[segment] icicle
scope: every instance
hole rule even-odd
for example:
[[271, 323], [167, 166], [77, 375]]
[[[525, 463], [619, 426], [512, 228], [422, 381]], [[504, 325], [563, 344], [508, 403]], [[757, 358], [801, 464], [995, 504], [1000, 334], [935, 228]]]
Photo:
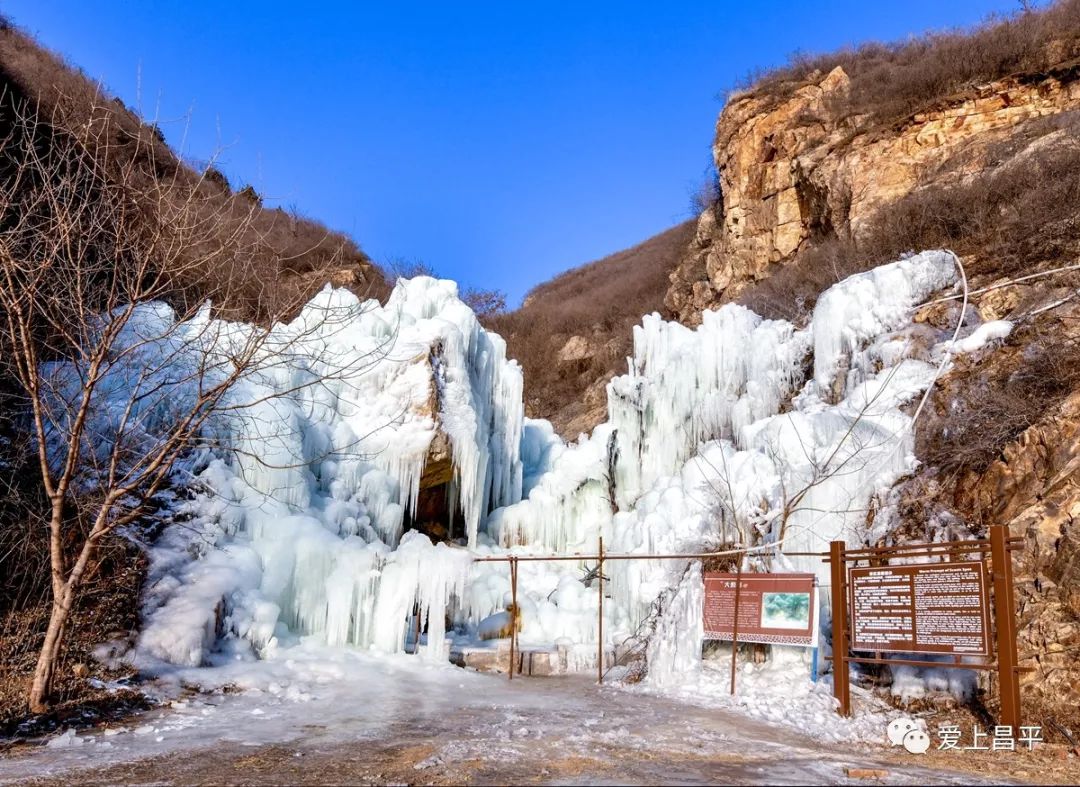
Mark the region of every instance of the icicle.
[[[415, 608], [426, 636], [424, 658], [444, 660], [447, 615], [469, 625], [505, 610], [509, 588], [505, 563], [471, 564], [468, 554], [403, 529], [416, 504], [429, 447], [439, 431], [449, 440], [454, 471], [447, 497], [472, 551], [593, 552], [601, 535], [610, 551], [643, 554], [685, 552], [720, 542], [749, 544], [783, 539], [787, 551], [818, 551], [829, 538], [858, 539], [869, 499], [913, 466], [908, 418], [900, 407], [929, 383], [934, 368], [914, 354], [902, 331], [914, 304], [953, 280], [952, 257], [943, 252], [928, 252], [845, 280], [822, 295], [808, 329], [762, 318], [737, 304], [706, 312], [695, 330], [648, 315], [634, 331], [634, 353], [626, 374], [609, 382], [608, 422], [566, 446], [546, 423], [523, 418], [521, 368], [507, 359], [504, 340], [483, 329], [450, 283], [423, 277], [399, 283], [384, 307], [328, 287], [290, 324], [275, 327], [265, 366], [244, 377], [228, 395], [238, 410], [211, 425], [229, 448], [202, 473], [207, 492], [190, 505], [204, 557], [190, 560], [191, 539], [172, 529], [154, 553], [159, 572], [142, 645], [157, 657], [198, 664], [209, 646], [221, 607], [230, 636], [245, 638], [258, 653], [280, 639], [309, 634], [334, 645], [400, 652]], [[595, 659], [583, 645], [595, 642], [597, 592], [583, 561], [522, 566], [518, 596], [522, 644], [563, 646], [575, 664]], [[628, 637], [653, 614], [652, 605], [674, 582], [670, 561], [610, 561], [605, 638], [616, 643]], [[650, 645], [652, 679], [662, 682], [693, 665], [700, 642], [700, 578], [691, 571], [680, 583]], [[240, 340], [250, 328], [221, 323], [222, 344]], [[173, 318], [161, 309], [148, 311], [146, 325]], [[813, 377], [804, 380], [809, 352], [813, 351]], [[793, 558], [791, 568], [820, 569]]]

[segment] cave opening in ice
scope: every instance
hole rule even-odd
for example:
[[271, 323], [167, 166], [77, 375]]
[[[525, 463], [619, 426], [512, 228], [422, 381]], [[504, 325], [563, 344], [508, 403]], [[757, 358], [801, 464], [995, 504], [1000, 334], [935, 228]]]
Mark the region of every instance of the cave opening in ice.
[[[952, 253], [936, 251], [915, 255], [844, 280], [821, 295], [808, 326], [767, 319], [734, 303], [706, 313], [695, 330], [648, 315], [636, 329], [628, 373], [608, 384], [608, 420], [569, 445], [545, 422], [524, 418], [521, 369], [507, 357], [504, 340], [482, 327], [450, 283], [422, 277], [398, 283], [385, 306], [327, 288], [291, 324], [276, 327], [284, 340], [312, 327], [289, 358], [246, 378], [233, 396], [271, 408], [255, 423], [223, 419], [226, 448], [209, 454], [188, 500], [175, 512], [187, 522], [168, 530], [155, 546], [138, 658], [195, 665], [223, 657], [259, 657], [310, 636], [329, 644], [399, 653], [419, 629], [428, 658], [445, 659], [448, 634], [468, 641], [487, 617], [505, 611], [510, 589], [507, 564], [473, 562], [476, 555], [593, 553], [601, 536], [609, 552], [646, 554], [691, 552], [725, 543], [752, 546], [781, 542], [784, 549], [763, 550], [747, 569], [823, 571], [819, 562], [782, 553], [822, 551], [833, 538], [860, 544], [876, 536], [866, 514], [873, 499], [915, 466], [907, 404], [931, 382], [946, 336], [927, 324], [912, 324], [913, 308], [956, 280]], [[635, 560], [606, 563], [605, 642], [620, 643], [652, 631], [650, 650], [661, 683], [666, 669], [687, 670], [687, 654], [700, 652], [700, 627], [671, 623], [692, 620], [700, 603], [700, 575], [681, 561]], [[518, 596], [523, 647], [567, 647], [585, 664], [595, 656], [597, 592], [586, 560], [520, 564]], [[357, 373], [335, 374], [334, 359], [369, 358]], [[657, 599], [670, 598], [668, 618], [657, 619]], [[297, 380], [322, 377], [327, 382], [297, 389]]]

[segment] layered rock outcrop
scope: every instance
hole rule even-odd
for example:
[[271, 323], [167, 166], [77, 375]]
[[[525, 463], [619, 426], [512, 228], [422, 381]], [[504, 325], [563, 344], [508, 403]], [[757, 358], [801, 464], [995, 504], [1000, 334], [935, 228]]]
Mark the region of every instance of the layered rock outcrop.
[[665, 303], [683, 322], [696, 323], [702, 309], [733, 298], [750, 283], [769, 275], [769, 266], [790, 261], [809, 242], [832, 233], [858, 236], [878, 212], [916, 189], [933, 188], [1004, 163], [999, 158], [1003, 144], [1017, 137], [1025, 123], [1080, 108], [1080, 84], [1074, 68], [1063, 67], [1054, 73], [1026, 78], [1011, 78], [982, 85], [942, 101], [893, 125], [882, 125], [870, 115], [847, 115], [850, 81], [839, 66], [780, 99], [768, 93], [736, 95], [726, 105], [717, 122], [713, 156], [719, 180], [720, 202], [700, 216], [692, 248], [672, 275]]
[[[733, 299], [827, 239], [859, 243], [891, 207], [903, 200], [969, 183], [973, 177], [1030, 166], [1036, 152], [1079, 145], [1075, 124], [1057, 123], [1080, 108], [1080, 78], [1074, 63], [1044, 73], [1013, 77], [973, 87], [889, 124], [851, 112], [851, 81], [841, 68], [814, 75], [794, 90], [749, 92], [732, 97], [718, 118], [713, 154], [719, 182], [719, 201], [700, 215], [691, 247], [673, 273], [665, 304], [684, 324], [697, 325], [702, 311]], [[1080, 385], [1025, 420], [1001, 428], [1000, 454], [976, 469], [943, 470], [927, 457], [921, 471], [894, 490], [905, 502], [898, 507], [898, 536], [915, 540], [980, 536], [991, 526], [1005, 526], [1026, 540], [1017, 557], [1020, 656], [1025, 667], [1025, 702], [1062, 720], [1080, 723], [1080, 483]], [[979, 392], [985, 397], [990, 379], [1007, 379], [1013, 372], [1056, 375], [1059, 370], [1031, 367], [1057, 348], [1080, 346], [1080, 277], [1067, 272], [983, 292], [971, 301], [981, 320], [1011, 319], [1019, 328], [1007, 345], [975, 364], [958, 363], [942, 381], [921, 429], [934, 440], [956, 427], [957, 412], [976, 412]], [[974, 287], [997, 284], [1017, 273], [1003, 273], [994, 257], [974, 243], [971, 264], [980, 271]], [[1066, 267], [1076, 259], [1061, 254], [1022, 260], [1025, 272]], [[1076, 226], [1055, 226], [1054, 231], [1080, 239]]]

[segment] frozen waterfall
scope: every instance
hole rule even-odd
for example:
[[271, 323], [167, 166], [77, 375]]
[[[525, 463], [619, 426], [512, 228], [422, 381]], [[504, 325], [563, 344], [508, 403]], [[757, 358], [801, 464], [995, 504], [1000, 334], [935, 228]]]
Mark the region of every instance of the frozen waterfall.
[[[628, 373], [609, 382], [608, 421], [574, 443], [564, 444], [547, 423], [523, 417], [521, 373], [501, 338], [483, 329], [450, 283], [421, 278], [400, 282], [384, 307], [328, 287], [291, 323], [274, 327], [274, 340], [288, 350], [273, 354], [229, 393], [237, 409], [214, 422], [224, 447], [208, 454], [179, 517], [154, 547], [140, 659], [195, 665], [225, 657], [256, 657], [310, 636], [330, 644], [400, 652], [419, 630], [429, 659], [445, 659], [448, 622], [467, 639], [482, 619], [505, 608], [509, 587], [506, 563], [473, 563], [474, 555], [593, 552], [601, 535], [610, 553], [691, 552], [725, 544], [770, 545], [755, 562], [762, 568], [821, 571], [820, 562], [781, 553], [822, 550], [833, 538], [863, 544], [870, 500], [916, 466], [905, 405], [930, 384], [947, 336], [911, 320], [914, 307], [956, 280], [952, 254], [931, 250], [846, 279], [822, 294], [808, 326], [767, 319], [734, 303], [706, 313], [696, 330], [649, 315], [636, 329]], [[637, 560], [606, 563], [611, 582], [605, 613], [605, 641], [618, 642], [651, 624], [662, 641], [650, 646], [658, 662], [680, 671], [700, 640], [700, 627], [650, 620], [654, 599], [672, 591], [677, 620], [692, 622], [700, 605], [699, 573], [676, 561]], [[520, 564], [519, 591], [522, 646], [572, 645], [587, 664], [596, 635], [596, 590], [582, 582], [583, 561]], [[453, 463], [447, 505], [460, 508], [464, 531], [440, 544], [409, 528], [430, 453], [438, 434], [447, 439]]]

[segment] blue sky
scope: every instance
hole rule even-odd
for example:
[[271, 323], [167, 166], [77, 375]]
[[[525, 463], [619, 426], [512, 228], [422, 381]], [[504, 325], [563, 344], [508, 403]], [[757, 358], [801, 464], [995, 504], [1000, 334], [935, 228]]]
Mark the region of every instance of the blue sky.
[[180, 2], [3, 0], [3, 12], [150, 118], [158, 117], [170, 142], [190, 158], [204, 160], [215, 154], [234, 185], [251, 183], [273, 204], [288, 205], [352, 235], [374, 259], [421, 259], [447, 277], [506, 291], [514, 304], [534, 285], [561, 271], [626, 247], [688, 217], [689, 193], [706, 172], [720, 93], [753, 69], [780, 63], [795, 50], [818, 52], [869, 39], [892, 40], [925, 30], [974, 23], [990, 13], [1016, 10], [1016, 0], [908, 0], [904, 4], [851, 0], [775, 0], [769, 4], [708, 2], [602, 3], [382, 3]]

